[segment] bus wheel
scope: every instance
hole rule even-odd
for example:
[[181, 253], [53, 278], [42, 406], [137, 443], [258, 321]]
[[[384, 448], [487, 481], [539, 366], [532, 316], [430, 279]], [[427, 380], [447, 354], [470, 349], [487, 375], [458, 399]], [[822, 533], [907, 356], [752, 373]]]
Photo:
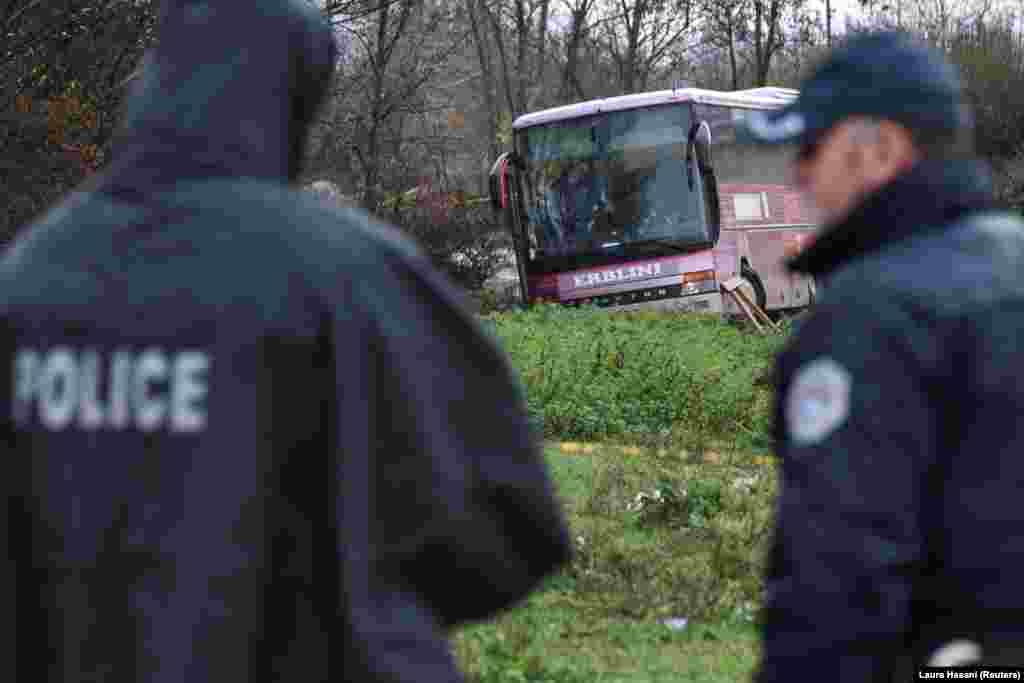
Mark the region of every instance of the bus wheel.
[[744, 263], [741, 268], [741, 277], [744, 281], [740, 287], [746, 296], [756, 303], [759, 308], [765, 310], [767, 300], [766, 293], [762, 282], [760, 278], [754, 270]]

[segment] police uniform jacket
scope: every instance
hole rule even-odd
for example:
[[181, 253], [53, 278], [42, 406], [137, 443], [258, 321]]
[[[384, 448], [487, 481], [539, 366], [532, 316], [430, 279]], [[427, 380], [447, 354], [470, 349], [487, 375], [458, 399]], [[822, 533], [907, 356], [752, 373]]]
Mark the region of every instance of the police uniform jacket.
[[924, 162], [869, 198], [842, 223], [828, 230], [792, 263], [794, 269], [817, 277], [822, 294], [777, 361], [775, 429], [781, 487], [767, 577], [763, 660], [755, 680], [764, 683], [802, 680], [885, 681], [895, 659], [909, 656], [919, 664], [942, 643], [960, 638], [982, 644], [983, 657], [1020, 638], [1024, 629], [1024, 594], [1018, 581], [1024, 570], [1024, 418], [1024, 235], [1020, 219], [993, 209], [988, 175], [976, 162]]
[[567, 529], [526, 416], [521, 388], [504, 354], [412, 244], [360, 212], [333, 208], [285, 186], [296, 176], [313, 113], [327, 92], [337, 55], [331, 31], [313, 5], [302, 0], [162, 2], [157, 48], [150, 53], [127, 111], [127, 130], [107, 171], [26, 229], [0, 261], [0, 319], [3, 540], [2, 680], [138, 682], [312, 681], [391, 682], [461, 680], [444, 636], [449, 629], [516, 603], [570, 556]]

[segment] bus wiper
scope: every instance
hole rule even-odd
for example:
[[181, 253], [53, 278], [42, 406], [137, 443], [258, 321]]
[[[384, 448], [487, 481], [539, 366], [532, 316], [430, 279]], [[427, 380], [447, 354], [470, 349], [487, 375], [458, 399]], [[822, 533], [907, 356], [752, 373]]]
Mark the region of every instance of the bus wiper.
[[669, 241], [653, 239], [648, 240], [634, 241], [625, 242], [623, 246], [627, 248], [635, 246], [646, 247], [664, 247], [670, 250], [682, 253], [689, 253], [694, 250], [694, 247], [685, 247]]

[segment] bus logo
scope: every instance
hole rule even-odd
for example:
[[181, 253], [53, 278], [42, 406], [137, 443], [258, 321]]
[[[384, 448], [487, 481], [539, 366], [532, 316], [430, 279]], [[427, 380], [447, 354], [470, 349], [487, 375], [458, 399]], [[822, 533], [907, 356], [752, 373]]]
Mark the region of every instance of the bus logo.
[[653, 263], [586, 273], [574, 275], [575, 287], [579, 288], [597, 286], [610, 283], [621, 282], [645, 278], [654, 277], [661, 274], [661, 263]]

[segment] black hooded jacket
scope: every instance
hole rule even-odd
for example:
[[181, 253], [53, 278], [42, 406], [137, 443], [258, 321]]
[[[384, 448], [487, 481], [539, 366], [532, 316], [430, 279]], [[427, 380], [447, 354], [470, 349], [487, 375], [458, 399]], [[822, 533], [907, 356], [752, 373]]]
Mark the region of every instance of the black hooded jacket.
[[1024, 500], [1019, 493], [1024, 474], [1024, 278], [1024, 226], [1019, 218], [994, 208], [988, 173], [979, 163], [925, 161], [866, 200], [841, 224], [829, 229], [791, 264], [824, 282], [823, 294], [777, 360], [775, 437], [781, 475], [776, 524], [766, 584], [763, 660], [757, 683], [790, 682], [808, 677], [839, 682], [887, 681], [906, 658], [921, 665], [941, 645], [960, 638], [981, 644], [983, 657], [995, 657], [1013, 643], [1024, 643], [1024, 594], [1017, 579], [1024, 570]]
[[1, 433], [3, 449], [4, 621], [2, 680], [175, 682], [272, 681], [439, 682], [460, 680], [443, 634], [453, 625], [485, 618], [521, 599], [570, 555], [567, 529], [527, 419], [521, 387], [504, 355], [412, 245], [360, 212], [331, 208], [285, 186], [297, 174], [308, 126], [329, 84], [335, 54], [331, 30], [305, 0], [177, 2], [165, 2], [159, 25], [159, 46], [150, 54], [129, 111], [126, 133], [107, 172], [27, 228], [0, 261]]

